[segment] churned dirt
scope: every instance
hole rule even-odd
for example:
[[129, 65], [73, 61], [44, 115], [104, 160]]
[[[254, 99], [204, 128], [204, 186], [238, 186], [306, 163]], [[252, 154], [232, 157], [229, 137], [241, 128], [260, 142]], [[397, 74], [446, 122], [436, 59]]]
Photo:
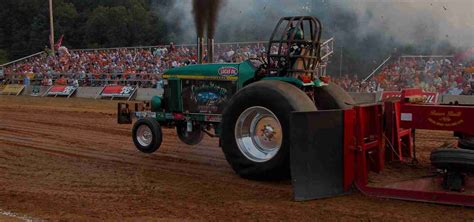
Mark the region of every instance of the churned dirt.
[[[165, 129], [163, 145], [158, 152], [149, 155], [138, 152], [131, 141], [131, 125], [117, 125], [115, 118], [116, 102], [75, 99], [19, 97], [0, 96], [0, 220], [15, 220], [1, 214], [2, 210], [35, 219], [50, 220], [80, 220], [84, 221], [105, 220], [113, 221], [120, 220], [239, 220], [350, 221], [354, 220], [377, 221], [474, 221], [474, 209], [367, 197], [357, 192], [348, 195], [316, 201], [292, 202], [292, 191], [290, 182], [256, 182], [239, 178], [228, 165], [215, 139], [206, 138], [200, 145], [192, 147], [180, 143], [172, 129]], [[419, 131], [417, 142], [420, 157], [429, 152], [427, 147], [438, 146], [446, 140], [452, 140], [451, 133], [434, 133], [430, 131]]]
[[20, 219], [16, 219], [18, 218], [8, 216], [0, 215], [0, 221], [7, 222], [19, 222], [23, 220]]

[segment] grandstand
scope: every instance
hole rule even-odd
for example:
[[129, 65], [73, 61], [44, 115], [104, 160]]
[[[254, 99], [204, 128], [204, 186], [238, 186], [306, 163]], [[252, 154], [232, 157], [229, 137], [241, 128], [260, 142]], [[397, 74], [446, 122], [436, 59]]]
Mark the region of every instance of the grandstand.
[[[170, 44], [159, 46], [86, 49], [68, 50], [64, 48], [54, 55], [50, 55], [46, 52], [40, 52], [24, 58], [2, 65], [0, 70], [0, 80], [5, 84], [21, 84], [49, 86], [56, 85], [91, 86], [118, 85], [131, 85], [143, 88], [152, 88], [156, 87], [162, 73], [170, 68], [197, 63], [196, 45], [192, 44], [175, 45]], [[452, 55], [405, 55], [395, 58], [389, 58], [369, 76], [362, 80], [352, 72], [338, 77], [333, 77], [333, 81], [340, 85], [347, 91], [354, 92], [397, 91], [403, 88], [420, 88], [427, 92], [435, 92], [446, 95], [472, 94], [471, 88], [471, 73], [464, 73], [470, 67], [474, 67], [474, 59], [460, 59]], [[248, 42], [222, 43], [216, 44], [216, 51], [215, 62], [223, 63], [232, 62], [241, 62], [250, 58], [258, 58], [265, 59], [266, 53], [266, 42]], [[326, 75], [326, 70], [329, 59], [333, 52], [334, 39], [332, 38], [324, 42], [322, 49], [322, 61], [319, 74]]]
[[[41, 85], [46, 86], [53, 85], [75, 85], [86, 86], [121, 85], [132, 85], [144, 88], [154, 87], [164, 71], [171, 68], [197, 63], [197, 57], [196, 46], [192, 44], [174, 45], [170, 45], [138, 47], [109, 48], [68, 50], [64, 48], [54, 55], [42, 52], [2, 65], [2, 69], [5, 74], [5, 83], [18, 84]], [[266, 55], [266, 42], [248, 42], [222, 43], [216, 44], [215, 62], [224, 63], [238, 63], [251, 58], [259, 58], [264, 59]], [[325, 75], [328, 61], [333, 52], [333, 37], [322, 44], [322, 60], [319, 73]]]
[[388, 60], [377, 70], [370, 76], [363, 80], [354, 77], [350, 78], [351, 74], [347, 74], [334, 80], [346, 90], [353, 92], [397, 91], [399, 91], [403, 88], [420, 88], [427, 92], [438, 93], [442, 95], [472, 95], [470, 76], [471, 74], [464, 72], [474, 65], [474, 60], [469, 60], [462, 61], [456, 58], [452, 55], [404, 55], [397, 58], [392, 58]]

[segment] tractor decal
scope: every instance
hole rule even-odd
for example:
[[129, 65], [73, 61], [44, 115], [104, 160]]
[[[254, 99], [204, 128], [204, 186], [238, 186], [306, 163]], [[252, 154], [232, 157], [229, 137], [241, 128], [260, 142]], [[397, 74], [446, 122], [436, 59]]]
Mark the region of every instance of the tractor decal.
[[197, 86], [193, 85], [191, 88], [192, 94], [191, 99], [197, 104], [199, 112], [204, 113], [211, 113], [219, 111], [219, 107], [218, 106], [227, 100], [227, 94], [228, 90], [217, 85], [211, 82], [209, 84], [205, 84]]
[[238, 76], [239, 73], [238, 72], [237, 68], [233, 67], [222, 67], [218, 70], [218, 74], [221, 76], [231, 77], [232, 76]]
[[229, 99], [234, 93], [235, 89], [235, 85], [228, 81], [216, 81], [194, 80], [188, 80], [184, 82], [183, 89], [183, 100], [184, 110], [188, 111], [191, 113], [203, 113], [218, 114], [222, 112], [225, 105]]
[[209, 80], [228, 81], [234, 81], [238, 80], [238, 76], [215, 76], [197, 75], [163, 75], [163, 78], [167, 79], [172, 78], [176, 78], [186, 80]]
[[430, 112], [428, 117], [428, 121], [433, 124], [440, 127], [452, 127], [460, 125], [464, 122], [461, 111], [452, 111], [444, 112], [434, 110]]

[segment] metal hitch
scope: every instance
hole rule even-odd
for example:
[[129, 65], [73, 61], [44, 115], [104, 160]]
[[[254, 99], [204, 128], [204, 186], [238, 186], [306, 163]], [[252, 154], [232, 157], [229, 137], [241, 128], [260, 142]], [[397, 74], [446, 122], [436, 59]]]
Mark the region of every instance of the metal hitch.
[[132, 119], [131, 112], [129, 106], [129, 104], [125, 103], [118, 103], [117, 114], [117, 120], [118, 124], [130, 124], [132, 123]]

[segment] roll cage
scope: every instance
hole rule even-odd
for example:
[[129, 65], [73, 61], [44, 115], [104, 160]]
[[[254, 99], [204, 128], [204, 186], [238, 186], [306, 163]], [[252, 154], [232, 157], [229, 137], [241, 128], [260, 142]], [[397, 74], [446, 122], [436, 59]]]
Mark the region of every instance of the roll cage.
[[321, 42], [320, 44], [322, 26], [320, 22], [317, 18], [310, 16], [299, 16], [295, 17], [285, 17], [280, 19], [271, 36], [268, 47], [267, 54], [267, 61], [266, 74], [269, 76], [277, 76], [300, 77], [303, 75], [314, 80], [318, 71], [317, 69], [321, 59], [320, 55], [321, 47]]

